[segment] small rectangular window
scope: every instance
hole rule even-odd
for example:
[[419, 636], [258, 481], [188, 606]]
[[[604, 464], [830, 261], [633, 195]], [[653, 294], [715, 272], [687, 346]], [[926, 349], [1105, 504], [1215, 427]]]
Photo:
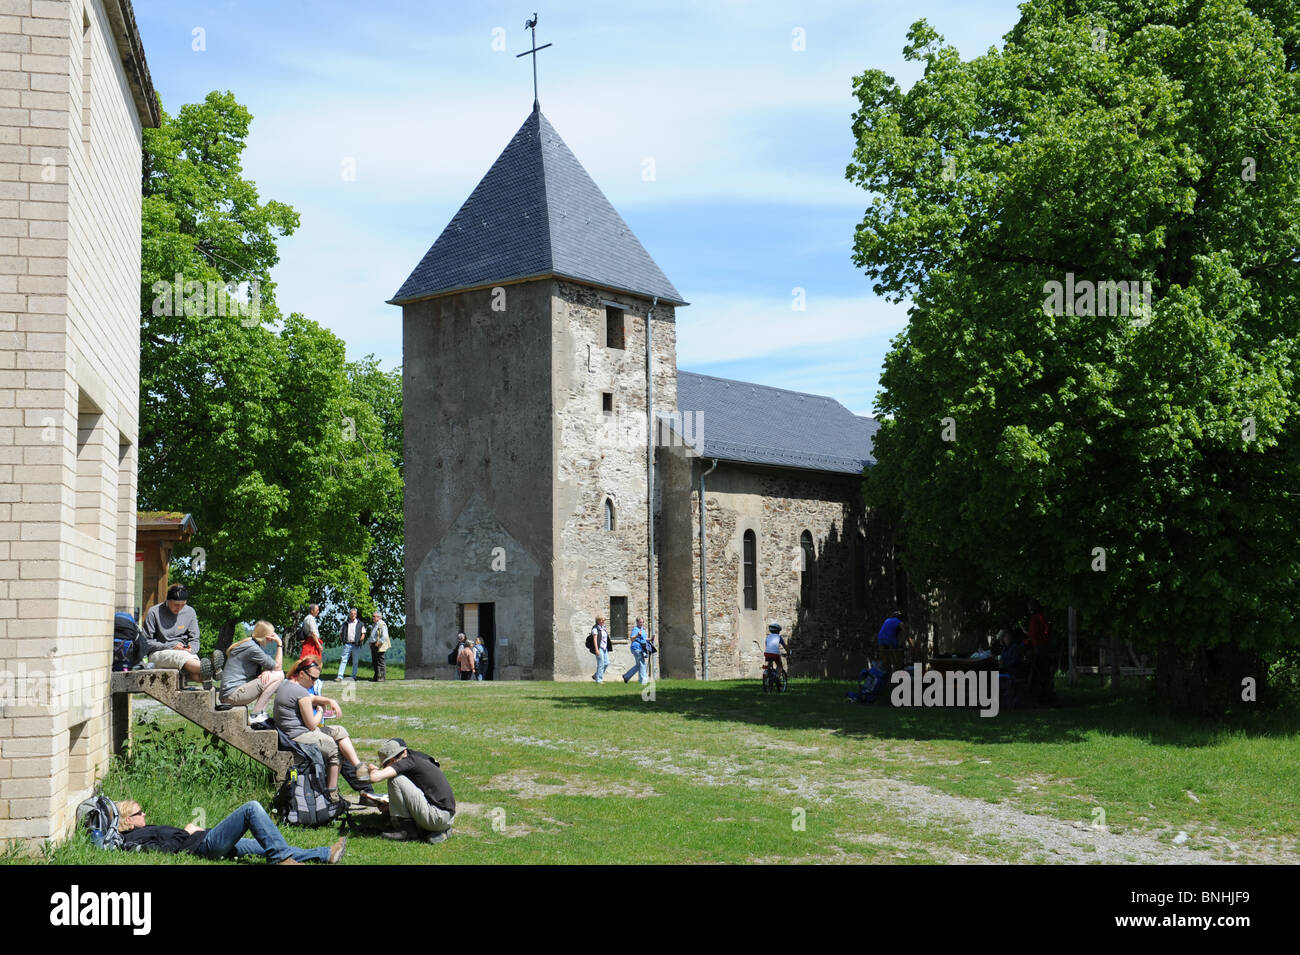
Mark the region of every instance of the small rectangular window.
[[628, 640], [627, 596], [612, 597], [610, 599], [609, 634], [612, 641], [624, 642]]
[[602, 409], [603, 413], [609, 415], [613, 413], [613, 393], [602, 393]]
[[743, 540], [743, 610], [757, 610], [756, 537], [753, 531], [749, 530], [744, 533]]
[[606, 306], [607, 348], [625, 349], [625, 324], [624, 311], [618, 308]]

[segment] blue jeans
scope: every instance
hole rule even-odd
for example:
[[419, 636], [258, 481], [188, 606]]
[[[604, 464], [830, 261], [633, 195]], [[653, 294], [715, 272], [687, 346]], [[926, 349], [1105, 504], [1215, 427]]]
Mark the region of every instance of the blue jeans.
[[355, 681], [359, 660], [361, 655], [359, 646], [345, 643], [342, 646], [342, 652], [337, 680], [342, 680], [344, 676], [344, 672], [350, 657], [352, 662], [352, 667], [351, 676]]
[[603, 682], [604, 674], [609, 664], [609, 659], [608, 650], [599, 650], [597, 654], [597, 669], [594, 678], [597, 683]]
[[634, 665], [627, 670], [622, 677], [626, 683], [636, 673], [639, 683], [643, 684], [647, 682], [646, 660], [644, 648], [641, 643], [633, 643], [630, 648], [635, 660]]
[[[330, 850], [328, 846], [307, 850], [290, 847], [261, 804], [255, 801], [248, 801], [207, 832], [194, 854], [208, 858], [221, 859], [233, 856], [239, 858], [249, 855], [263, 855], [272, 863], [278, 863], [289, 857], [303, 863], [313, 861], [324, 862], [328, 860]], [[253, 838], [242, 838], [246, 831], [251, 831]]]

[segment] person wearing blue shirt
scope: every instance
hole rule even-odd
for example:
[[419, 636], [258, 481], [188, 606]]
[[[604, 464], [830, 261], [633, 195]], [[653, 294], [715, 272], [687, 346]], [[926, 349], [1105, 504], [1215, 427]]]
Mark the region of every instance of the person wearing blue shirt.
[[650, 651], [651, 641], [643, 623], [643, 619], [638, 617], [630, 638], [630, 649], [635, 661], [634, 665], [627, 670], [623, 676], [624, 683], [628, 682], [634, 674], [637, 675], [639, 683], [643, 684], [647, 683], [647, 661]]
[[900, 647], [899, 637], [901, 632], [905, 630], [900, 611], [894, 611], [884, 622], [878, 634], [877, 641], [879, 647], [895, 649]]

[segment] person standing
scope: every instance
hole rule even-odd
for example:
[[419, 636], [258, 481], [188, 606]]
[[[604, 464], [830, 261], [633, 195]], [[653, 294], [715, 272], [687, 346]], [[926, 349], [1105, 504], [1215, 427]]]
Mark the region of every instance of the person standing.
[[352, 607], [349, 611], [349, 617], [343, 624], [341, 633], [342, 651], [337, 679], [341, 681], [350, 658], [352, 662], [351, 680], [355, 681], [360, 657], [360, 649], [364, 642], [365, 636], [365, 627], [358, 617], [358, 608]]
[[647, 683], [647, 663], [650, 651], [648, 634], [644, 627], [643, 619], [638, 617], [635, 622], [635, 626], [631, 634], [629, 648], [636, 662], [623, 675], [623, 682], [627, 683], [633, 675], [637, 675], [639, 683], [643, 684]]
[[475, 653], [473, 647], [462, 636], [462, 640], [457, 655], [457, 662], [459, 679], [463, 681], [472, 680], [475, 673]]
[[604, 674], [609, 664], [609, 634], [604, 617], [598, 616], [590, 634], [597, 659], [597, 668], [591, 679], [600, 684], [604, 683]]
[[319, 607], [316, 603], [309, 606], [309, 612], [301, 624], [302, 646], [299, 655], [300, 659], [310, 656], [315, 656], [318, 660], [323, 658], [323, 642], [320, 637], [318, 623]]
[[[214, 670], [220, 670], [225, 658], [214, 654], [212, 660], [199, 658], [200, 638], [196, 612], [188, 604], [188, 593], [183, 584], [174, 584], [168, 589], [165, 601], [148, 609], [142, 630], [144, 652], [156, 669], [176, 669], [182, 672], [182, 685], [185, 677], [203, 682], [203, 689], [211, 689]], [[198, 688], [182, 686], [187, 689]]]
[[475, 655], [475, 679], [478, 681], [484, 681], [488, 660], [488, 653], [487, 648], [481, 636], [477, 637], [473, 648]]
[[388, 787], [388, 810], [396, 829], [383, 833], [385, 838], [401, 841], [420, 840], [431, 843], [443, 842], [451, 834], [456, 804], [451, 788], [437, 761], [425, 753], [409, 750], [403, 740], [395, 738], [384, 742], [379, 749], [380, 766], [367, 764], [371, 781], [391, 780]]
[[386, 681], [386, 669], [385, 654], [390, 649], [391, 645], [386, 624], [377, 608], [372, 615], [372, 628], [370, 640], [372, 662], [374, 673], [372, 680], [379, 682]]

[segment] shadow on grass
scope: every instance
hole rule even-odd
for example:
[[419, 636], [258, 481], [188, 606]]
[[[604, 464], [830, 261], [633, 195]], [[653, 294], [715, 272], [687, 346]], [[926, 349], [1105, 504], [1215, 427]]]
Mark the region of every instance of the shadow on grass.
[[1172, 713], [1146, 700], [1146, 691], [1126, 688], [1118, 695], [1104, 689], [1058, 685], [1058, 706], [1000, 711], [996, 717], [981, 717], [977, 709], [893, 707], [884, 694], [873, 706], [848, 703], [845, 692], [857, 685], [831, 681], [793, 680], [786, 694], [764, 694], [756, 680], [703, 683], [695, 681], [660, 681], [655, 687], [655, 700], [643, 700], [634, 683], [628, 691], [611, 694], [588, 692], [550, 696], [560, 706], [598, 711], [633, 719], [646, 715], [649, 709], [675, 713], [688, 719], [755, 724], [777, 729], [825, 729], [843, 737], [919, 740], [961, 740], [978, 744], [1036, 743], [1081, 743], [1091, 734], [1142, 738], [1156, 744], [1191, 747], [1214, 746], [1227, 733], [1250, 737], [1293, 736], [1300, 731], [1300, 713], [1293, 711], [1259, 711], [1240, 714], [1230, 720], [1206, 721]]

